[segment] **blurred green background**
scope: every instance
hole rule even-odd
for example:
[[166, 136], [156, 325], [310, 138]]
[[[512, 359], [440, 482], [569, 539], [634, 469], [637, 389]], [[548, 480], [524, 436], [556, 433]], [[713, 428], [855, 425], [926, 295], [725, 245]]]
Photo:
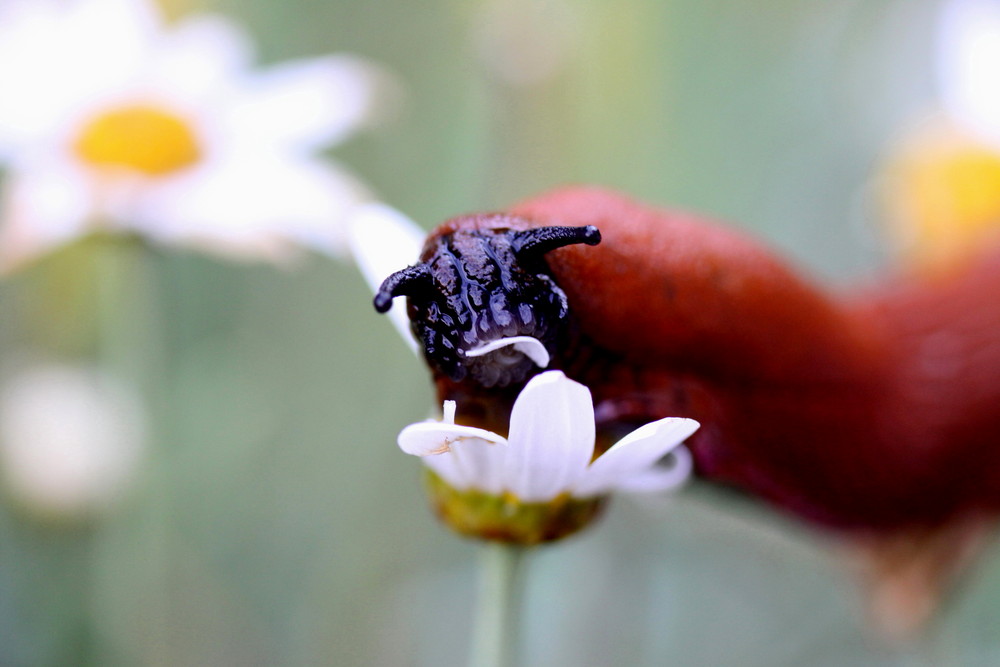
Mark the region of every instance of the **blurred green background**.
[[[462, 665], [470, 629], [476, 548], [439, 527], [424, 504], [418, 462], [396, 450], [398, 428], [426, 416], [433, 400], [426, 373], [371, 307], [368, 290], [351, 266], [317, 257], [292, 270], [218, 262], [195, 254], [148, 252], [139, 283], [129, 281], [114, 295], [126, 332], [119, 364], [142, 379], [152, 423], [152, 446], [132, 493], [107, 514], [80, 523], [44, 521], [8, 503], [0, 509], [0, 665]], [[174, 0], [171, 11], [219, 10], [244, 22], [258, 39], [262, 63], [341, 50], [366, 56], [392, 72], [399, 87], [381, 125], [334, 152], [383, 199], [428, 227], [459, 213], [493, 209], [560, 184], [584, 182], [610, 186], [655, 203], [695, 209], [733, 222], [778, 248], [820, 279], [845, 285], [863, 281], [885, 264], [871, 184], [883, 152], [897, 132], [934, 105], [932, 33], [937, 3], [929, 0], [678, 0], [480, 1]], [[605, 521], [583, 535], [535, 554], [529, 574], [523, 655], [530, 665], [999, 665], [1000, 560], [986, 558], [923, 645], [893, 651], [868, 638], [856, 585], [822, 537], [725, 492], [695, 484], [671, 503], [615, 502]], [[26, 349], [61, 361], [91, 355], [96, 262], [86, 247], [58, 254], [0, 287], [0, 342], [10, 358]], [[100, 250], [112, 264], [129, 261], [114, 246]]]

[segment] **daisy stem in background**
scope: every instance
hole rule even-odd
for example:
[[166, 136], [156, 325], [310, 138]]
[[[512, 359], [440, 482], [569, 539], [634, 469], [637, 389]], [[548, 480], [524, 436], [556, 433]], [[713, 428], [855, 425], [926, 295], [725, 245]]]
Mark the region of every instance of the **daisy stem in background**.
[[[102, 234], [93, 239], [93, 260], [97, 278], [96, 323], [96, 361], [103, 368], [131, 383], [141, 393], [150, 430], [165, 442], [170, 440], [170, 421], [161, 410], [151, 411], [149, 406], [165, 404], [165, 350], [162, 332], [164, 327], [154, 251], [138, 236]], [[165, 646], [169, 643], [168, 606], [172, 584], [169, 553], [165, 547], [169, 542], [174, 503], [171, 493], [171, 460], [163, 457], [155, 441], [151, 441], [143, 491], [144, 501], [153, 511], [147, 512], [143, 530], [148, 534], [140, 542], [148, 546], [144, 558], [149, 565], [147, 571], [153, 573], [148, 590], [156, 592], [148, 596], [143, 632], [153, 641]], [[101, 578], [102, 555], [99, 551], [93, 555], [93, 594], [90, 601], [92, 619], [107, 615], [99, 607], [103, 597], [95, 593], [107, 585]], [[95, 548], [103, 543], [95, 540]]]
[[485, 541], [481, 547], [481, 558], [479, 587], [470, 663], [471, 667], [508, 667], [514, 664], [513, 658], [518, 650], [518, 625], [521, 617], [518, 612], [523, 586], [523, 563], [526, 555], [523, 547], [495, 541]]
[[155, 343], [157, 327], [155, 287], [146, 255], [147, 250], [137, 238], [100, 235], [93, 244], [97, 294], [95, 319], [97, 361], [109, 370], [128, 376], [128, 379], [141, 385], [144, 391], [149, 391], [156, 375], [156, 355], [149, 354], [157, 347]]

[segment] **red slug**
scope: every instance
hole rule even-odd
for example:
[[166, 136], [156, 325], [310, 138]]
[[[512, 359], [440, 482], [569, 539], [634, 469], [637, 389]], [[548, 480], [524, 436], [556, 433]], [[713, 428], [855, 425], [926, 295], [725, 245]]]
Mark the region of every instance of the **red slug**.
[[808, 282], [761, 245], [726, 227], [688, 214], [651, 208], [609, 191], [575, 188], [556, 191], [517, 205], [503, 213], [463, 216], [440, 225], [428, 238], [419, 264], [390, 276], [375, 300], [383, 313], [396, 295], [408, 295], [409, 316], [435, 378], [440, 399], [459, 400], [459, 416], [473, 424], [504, 432], [513, 398], [538, 367], [511, 349], [473, 358], [464, 352], [503, 336], [529, 335], [544, 343], [551, 356], [551, 365], [592, 389], [600, 433], [606, 436], [664, 416], [692, 417], [704, 425], [689, 441], [700, 477], [758, 496], [810, 522], [871, 533], [932, 530], [959, 518], [1000, 513], [1000, 284], [1000, 253], [988, 255], [945, 278], [892, 278], [856, 294], [834, 294]]

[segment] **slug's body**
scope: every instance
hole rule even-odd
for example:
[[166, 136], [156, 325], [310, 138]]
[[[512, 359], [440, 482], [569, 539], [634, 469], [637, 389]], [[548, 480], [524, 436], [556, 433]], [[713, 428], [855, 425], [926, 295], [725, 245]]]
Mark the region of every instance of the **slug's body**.
[[[760, 246], [733, 231], [687, 215], [652, 209], [606, 191], [570, 188], [520, 204], [504, 214], [461, 217], [443, 224], [429, 236], [422, 259], [426, 263], [443, 243], [460, 244], [548, 226], [597, 227], [603, 240], [595, 248], [576, 245], [551, 249], [527, 274], [549, 276], [565, 299], [566, 313], [543, 334], [554, 367], [591, 388], [600, 432], [607, 436], [666, 415], [697, 418], [704, 427], [689, 441], [699, 475], [765, 498], [810, 521], [847, 528], [882, 529], [935, 527], [955, 517], [1000, 511], [1000, 297], [1000, 253], [959, 274], [933, 282], [899, 281], [847, 298], [828, 294], [807, 283]], [[516, 375], [504, 386], [486, 386], [467, 374], [449, 372], [428, 352], [440, 398], [459, 400], [460, 416], [501, 433], [506, 427], [510, 404], [526, 378]], [[410, 313], [419, 335], [426, 307], [425, 291], [397, 291], [411, 296]]]

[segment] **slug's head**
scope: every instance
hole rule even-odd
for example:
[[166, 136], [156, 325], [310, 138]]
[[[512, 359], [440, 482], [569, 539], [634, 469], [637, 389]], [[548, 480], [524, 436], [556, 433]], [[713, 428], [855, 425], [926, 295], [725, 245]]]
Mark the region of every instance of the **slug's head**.
[[374, 300], [375, 309], [384, 313], [390, 309], [393, 297], [407, 295], [411, 326], [432, 369], [458, 382], [470, 380], [484, 387], [501, 387], [525, 380], [536, 368], [546, 366], [568, 315], [566, 296], [549, 274], [544, 255], [553, 249], [574, 244], [596, 245], [601, 240], [597, 227], [539, 227], [526, 229], [524, 220], [498, 215], [455, 220], [429, 239], [418, 263], [394, 273], [383, 282]]

